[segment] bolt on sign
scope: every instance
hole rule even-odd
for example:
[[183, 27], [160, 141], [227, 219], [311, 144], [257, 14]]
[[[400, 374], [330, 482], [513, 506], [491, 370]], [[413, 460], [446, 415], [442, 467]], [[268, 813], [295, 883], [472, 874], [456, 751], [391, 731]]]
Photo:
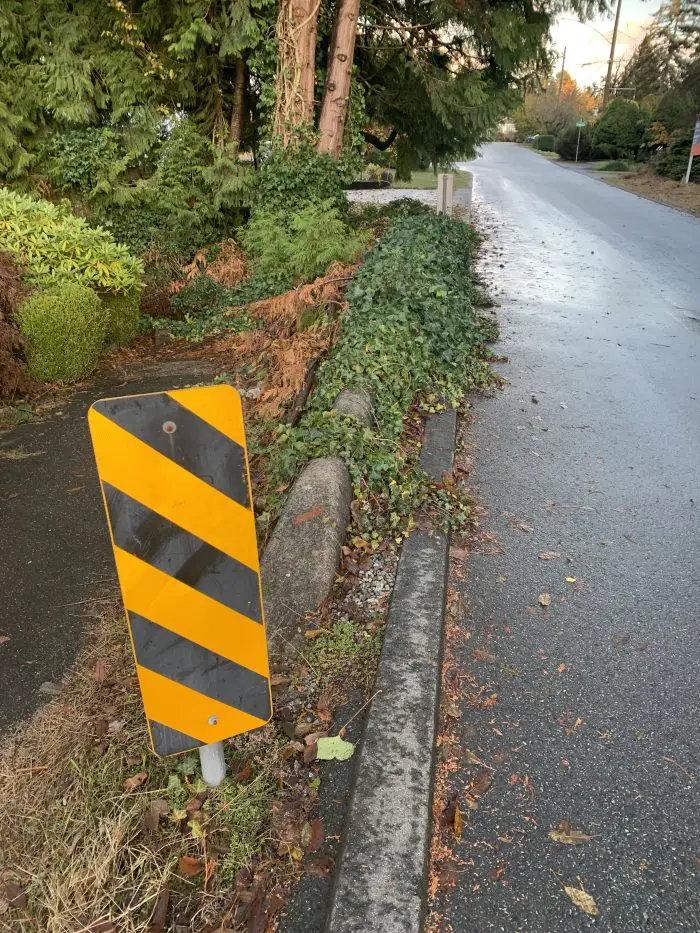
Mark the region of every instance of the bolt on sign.
[[222, 385], [100, 400], [90, 408], [88, 419], [140, 686], [154, 752], [167, 756], [216, 742], [263, 726], [272, 716], [267, 650], [254, 519], [241, 400], [236, 389]]

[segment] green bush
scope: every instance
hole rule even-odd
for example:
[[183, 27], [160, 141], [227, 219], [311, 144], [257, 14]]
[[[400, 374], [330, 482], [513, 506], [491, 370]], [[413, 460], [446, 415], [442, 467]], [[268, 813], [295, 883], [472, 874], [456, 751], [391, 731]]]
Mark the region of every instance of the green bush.
[[51, 290], [33, 294], [23, 303], [18, 314], [19, 327], [29, 339], [28, 362], [31, 375], [45, 381], [72, 382], [87, 376], [96, 366], [107, 330], [108, 318], [97, 295], [88, 287], [71, 283], [64, 283]]
[[625, 172], [630, 170], [630, 166], [627, 162], [618, 159], [610, 161], [599, 167], [598, 171], [609, 172]]
[[294, 212], [282, 212], [258, 209], [252, 216], [241, 238], [245, 248], [254, 260], [254, 273], [265, 276], [278, 275], [281, 283], [310, 281], [323, 274], [330, 263], [336, 260], [351, 261], [367, 246], [367, 234], [363, 231], [351, 232], [342, 219], [333, 199], [319, 202], [312, 202]]
[[554, 135], [548, 134], [544, 134], [538, 136], [534, 141], [533, 145], [537, 150], [551, 152], [555, 151], [555, 147], [556, 143]]
[[328, 155], [318, 153], [310, 140], [283, 149], [275, 147], [257, 174], [254, 204], [254, 210], [298, 212], [311, 202], [329, 202], [341, 213], [347, 209], [347, 201], [342, 186], [342, 175], [337, 163]]
[[0, 249], [13, 254], [27, 269], [27, 280], [33, 284], [48, 286], [70, 281], [96, 289], [123, 292], [138, 287], [143, 264], [130, 254], [126, 247], [116, 243], [107, 231], [89, 226], [84, 220], [73, 215], [68, 206], [58, 206], [45, 200], [38, 200], [0, 187]]
[[[571, 124], [557, 137], [555, 150], [563, 160], [574, 161], [576, 157], [576, 152], [579, 129], [575, 124]], [[592, 128], [588, 125], [580, 129], [580, 141], [578, 155], [579, 161], [587, 161], [592, 157], [593, 145], [593, 139]]]
[[111, 193], [95, 202], [94, 194], [87, 195], [93, 204], [94, 218], [111, 230], [117, 240], [127, 244], [135, 253], [154, 252], [190, 260], [196, 251], [229, 235], [242, 221], [242, 209], [250, 204], [253, 174], [251, 167], [240, 164], [213, 144], [195, 124], [183, 119], [149, 156], [155, 167], [153, 173], [140, 181], [137, 186], [122, 187], [119, 200]]
[[140, 313], [140, 291], [136, 287], [122, 293], [106, 292], [100, 293], [103, 308], [107, 314], [107, 321], [106, 342], [122, 346], [131, 342], [138, 332]]
[[610, 159], [635, 160], [643, 141], [647, 120], [647, 116], [635, 102], [622, 98], [614, 98], [609, 104], [595, 127], [593, 137], [595, 153], [598, 157]]
[[[677, 132], [672, 134], [670, 142], [665, 148], [655, 159], [653, 164], [658, 173], [671, 179], [680, 180], [685, 176], [693, 137], [693, 129], [683, 132]], [[691, 171], [690, 180], [694, 182], [700, 182], [700, 158], [696, 157], [693, 161], [693, 166]]]

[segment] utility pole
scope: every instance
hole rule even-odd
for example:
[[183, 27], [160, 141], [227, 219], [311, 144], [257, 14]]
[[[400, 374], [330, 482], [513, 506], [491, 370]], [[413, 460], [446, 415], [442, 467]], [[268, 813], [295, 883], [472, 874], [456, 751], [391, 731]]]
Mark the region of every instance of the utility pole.
[[607, 104], [611, 86], [614, 57], [616, 43], [618, 31], [622, 0], [617, 0], [617, 6], [613, 33], [611, 42], [610, 53], [606, 78], [603, 94], [602, 109], [604, 111]]
[[567, 48], [564, 48], [563, 56], [561, 72], [559, 86], [558, 97], [561, 98], [563, 85], [565, 64], [566, 60], [566, 56]]

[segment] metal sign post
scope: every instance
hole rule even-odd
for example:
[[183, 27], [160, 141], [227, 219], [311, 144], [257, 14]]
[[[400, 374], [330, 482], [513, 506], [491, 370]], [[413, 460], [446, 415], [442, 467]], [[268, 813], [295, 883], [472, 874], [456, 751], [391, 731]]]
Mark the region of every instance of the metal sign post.
[[683, 181], [684, 184], [688, 184], [690, 180], [694, 156], [700, 156], [700, 120], [698, 120], [695, 125], [694, 134], [691, 147], [687, 169]]
[[222, 740], [263, 726], [272, 716], [268, 661], [256, 538], [240, 395], [228, 385], [100, 400], [91, 407], [88, 419], [140, 687], [154, 752], [163, 756], [200, 748], [204, 780], [214, 785], [226, 775]]
[[452, 216], [453, 200], [453, 185], [454, 175], [442, 173], [438, 175], [437, 202], [437, 213], [443, 213]]
[[581, 131], [586, 125], [585, 121], [579, 120], [576, 124], [578, 131], [575, 160], [576, 164], [578, 162], [579, 150], [580, 143]]

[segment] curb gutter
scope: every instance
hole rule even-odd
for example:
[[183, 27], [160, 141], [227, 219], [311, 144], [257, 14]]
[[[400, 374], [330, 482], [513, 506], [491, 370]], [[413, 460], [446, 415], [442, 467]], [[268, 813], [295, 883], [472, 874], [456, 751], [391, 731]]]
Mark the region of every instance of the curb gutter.
[[[449, 539], [441, 530], [415, 532], [404, 542], [386, 628], [373, 702], [369, 711], [356, 767], [356, 776], [328, 926], [328, 933], [364, 933], [381, 928], [382, 933], [419, 933], [423, 920], [430, 827], [431, 803], [440, 685], [440, 669], [447, 586]], [[420, 464], [437, 482], [452, 469], [457, 423], [456, 411], [446, 411], [428, 418]]]

